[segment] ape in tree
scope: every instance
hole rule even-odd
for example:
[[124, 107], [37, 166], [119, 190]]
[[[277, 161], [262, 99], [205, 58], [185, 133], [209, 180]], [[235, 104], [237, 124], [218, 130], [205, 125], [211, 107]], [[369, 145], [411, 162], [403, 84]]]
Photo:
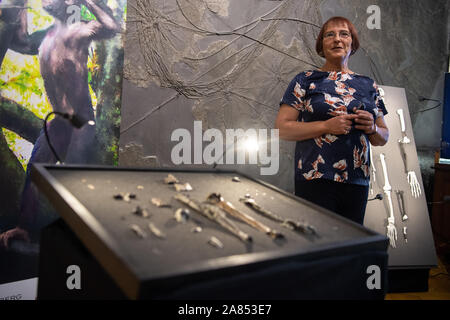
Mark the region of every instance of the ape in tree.
[[[40, 68], [47, 96], [54, 111], [76, 114], [87, 120], [94, 120], [94, 113], [88, 85], [88, 73], [87, 64], [89, 47], [92, 41], [110, 38], [121, 30], [113, 17], [110, 9], [99, 0], [42, 0], [43, 8], [55, 18], [55, 22], [46, 35], [39, 49]], [[95, 126], [85, 126], [79, 129], [74, 128], [64, 119], [57, 117], [48, 124], [48, 131], [52, 144], [59, 156], [67, 162], [81, 164], [89, 162], [89, 156], [95, 147]], [[30, 230], [35, 222], [39, 207], [38, 192], [30, 180], [28, 169], [27, 177], [22, 198], [19, 227], [9, 231], [8, 238], [13, 237], [17, 230], [26, 229]], [[43, 162], [48, 163], [56, 161], [46, 141], [45, 137], [42, 133], [35, 143], [30, 162]], [[85, 4], [97, 19], [87, 22], [83, 21], [68, 23], [71, 17], [67, 10], [69, 6]]]
[[[39, 49], [39, 56], [41, 72], [43, 78], [47, 96], [54, 111], [79, 115], [87, 120], [94, 120], [94, 114], [88, 86], [88, 71], [87, 67], [88, 51], [91, 41], [109, 38], [119, 31], [119, 27], [112, 16], [108, 7], [102, 5], [102, 1], [86, 0], [43, 0], [42, 3], [45, 10], [55, 17], [55, 23], [53, 27], [47, 34]], [[49, 125], [49, 133], [57, 151], [68, 163], [86, 163], [95, 137], [95, 126], [85, 126], [80, 129], [74, 129], [64, 119], [56, 118]], [[67, 11], [68, 6], [85, 4], [97, 19], [89, 22], [78, 22], [67, 25], [67, 21], [70, 17]], [[39, 148], [33, 156], [32, 161], [55, 161], [45, 141], [39, 141]]]

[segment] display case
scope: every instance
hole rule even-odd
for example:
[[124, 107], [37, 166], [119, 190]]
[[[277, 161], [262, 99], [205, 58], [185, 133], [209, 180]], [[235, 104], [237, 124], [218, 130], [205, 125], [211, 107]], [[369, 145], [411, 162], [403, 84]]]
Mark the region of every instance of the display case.
[[[64, 298], [197, 299], [383, 299], [386, 292], [388, 242], [386, 237], [261, 181], [255, 180], [241, 173], [217, 170], [154, 169], [74, 166], [33, 164], [32, 179], [57, 210], [62, 219], [42, 230], [38, 299]], [[193, 201], [203, 209], [210, 193], [217, 193], [237, 211], [271, 230], [266, 232], [231, 216], [221, 209], [208, 217], [177, 199], [182, 195]], [[74, 275], [69, 266], [77, 266], [81, 280], [81, 289], [68, 285]], [[219, 216], [241, 233], [233, 233], [215, 220]], [[178, 180], [178, 185], [166, 183], [170, 173]], [[259, 206], [260, 212], [245, 201], [251, 198]], [[284, 223], [270, 218], [267, 213], [284, 219]], [[184, 191], [176, 190], [187, 183], [192, 187]]]

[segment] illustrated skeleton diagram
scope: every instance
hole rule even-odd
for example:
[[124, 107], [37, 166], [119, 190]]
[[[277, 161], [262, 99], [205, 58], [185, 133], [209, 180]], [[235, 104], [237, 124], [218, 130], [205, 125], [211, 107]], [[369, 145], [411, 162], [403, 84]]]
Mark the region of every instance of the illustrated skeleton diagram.
[[[387, 237], [389, 238], [390, 245], [393, 249], [397, 247], [397, 228], [395, 224], [393, 197], [396, 197], [401, 219], [401, 222], [405, 223], [410, 220], [406, 210], [405, 202], [408, 192], [401, 190], [393, 190], [391, 182], [395, 182], [399, 172], [403, 178], [405, 173], [406, 178], [412, 197], [416, 199], [420, 197], [421, 193], [421, 188], [415, 172], [412, 168], [414, 162], [414, 158], [407, 159], [408, 146], [414, 146], [413, 142], [407, 134], [405, 116], [407, 116], [402, 108], [395, 109], [399, 120], [401, 136], [398, 140], [393, 141], [392, 147], [398, 147], [400, 150], [404, 171], [392, 172], [390, 178], [388, 172], [388, 163], [386, 155], [389, 157], [389, 147], [379, 154], [381, 162], [384, 179], [384, 186], [380, 186], [382, 182], [378, 185], [376, 178], [377, 171], [374, 159], [376, 155], [372, 147], [370, 156], [371, 164], [371, 178], [369, 188], [369, 194], [373, 196], [375, 192], [374, 189], [377, 185], [382, 187], [388, 207]], [[407, 235], [408, 231], [408, 227], [399, 225], [400, 231], [398, 232], [403, 233], [404, 242], [408, 243]], [[396, 167], [394, 163], [398, 157], [394, 156], [390, 158], [392, 171]], [[380, 95], [386, 105], [384, 89], [380, 88]], [[394, 128], [397, 126], [391, 126]]]

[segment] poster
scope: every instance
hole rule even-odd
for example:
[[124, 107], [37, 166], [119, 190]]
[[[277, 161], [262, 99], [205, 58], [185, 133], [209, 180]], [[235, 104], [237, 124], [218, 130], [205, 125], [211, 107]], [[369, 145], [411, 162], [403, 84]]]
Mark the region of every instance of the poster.
[[[0, 298], [9, 296], [10, 286], [4, 285], [37, 278], [40, 230], [59, 217], [39, 192], [30, 179], [30, 162], [117, 165], [118, 153], [123, 61], [123, 37], [125, 30], [126, 0], [0, 0], [0, 126], [0, 201], [2, 205], [0, 211]], [[90, 122], [78, 128], [62, 115]], [[50, 112], [59, 112], [47, 119], [48, 141], [43, 130], [44, 120]], [[30, 293], [15, 292], [13, 296], [31, 298]], [[26, 286], [28, 291], [33, 290], [32, 286]]]

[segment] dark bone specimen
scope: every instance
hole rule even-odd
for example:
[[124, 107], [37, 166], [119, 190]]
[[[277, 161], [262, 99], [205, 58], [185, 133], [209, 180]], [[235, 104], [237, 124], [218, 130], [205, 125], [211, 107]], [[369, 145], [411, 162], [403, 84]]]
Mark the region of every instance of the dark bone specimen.
[[136, 206], [136, 208], [131, 212], [134, 214], [143, 218], [148, 218], [150, 216], [148, 212], [145, 208], [141, 208], [140, 206]]
[[190, 212], [188, 209], [180, 208], [178, 209], [177, 209], [174, 215], [175, 220], [180, 223], [185, 223], [190, 217]]

